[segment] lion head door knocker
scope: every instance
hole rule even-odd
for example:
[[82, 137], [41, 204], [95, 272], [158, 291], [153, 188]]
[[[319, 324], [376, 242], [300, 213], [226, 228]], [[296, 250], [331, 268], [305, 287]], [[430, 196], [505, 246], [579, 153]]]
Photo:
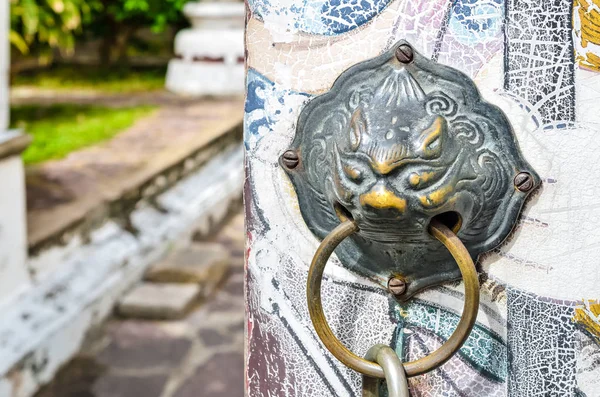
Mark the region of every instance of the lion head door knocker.
[[464, 245], [469, 261], [499, 245], [511, 231], [527, 196], [540, 182], [540, 178], [521, 154], [509, 121], [500, 109], [482, 99], [474, 83], [463, 73], [430, 60], [419, 54], [404, 40], [380, 56], [360, 63], [343, 72], [335, 82], [330, 91], [311, 100], [301, 112], [292, 146], [280, 157], [280, 163], [290, 177], [297, 194], [302, 215], [310, 230], [323, 240], [341, 223], [352, 223], [352, 227], [332, 243], [342, 265], [387, 287], [390, 279], [401, 280], [402, 288], [395, 296], [401, 300], [406, 300], [422, 289], [462, 277], [456, 255], [430, 228], [433, 223], [446, 226], [452, 238], [457, 237]]

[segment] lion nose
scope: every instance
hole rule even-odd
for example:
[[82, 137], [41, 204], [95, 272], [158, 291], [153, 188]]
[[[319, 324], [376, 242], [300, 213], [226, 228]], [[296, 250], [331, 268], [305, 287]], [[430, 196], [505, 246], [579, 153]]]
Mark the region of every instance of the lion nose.
[[369, 207], [376, 209], [394, 209], [402, 213], [406, 210], [407, 203], [406, 200], [397, 196], [385, 186], [381, 184], [376, 185], [367, 193], [362, 194], [359, 199], [362, 206]]

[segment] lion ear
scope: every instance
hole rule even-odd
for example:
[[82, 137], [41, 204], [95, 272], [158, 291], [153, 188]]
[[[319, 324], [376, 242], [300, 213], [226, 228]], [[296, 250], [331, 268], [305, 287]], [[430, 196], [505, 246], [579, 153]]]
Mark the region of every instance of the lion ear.
[[356, 151], [360, 145], [363, 135], [367, 133], [367, 123], [363, 113], [362, 107], [359, 106], [352, 115], [350, 123], [350, 142], [352, 150]]

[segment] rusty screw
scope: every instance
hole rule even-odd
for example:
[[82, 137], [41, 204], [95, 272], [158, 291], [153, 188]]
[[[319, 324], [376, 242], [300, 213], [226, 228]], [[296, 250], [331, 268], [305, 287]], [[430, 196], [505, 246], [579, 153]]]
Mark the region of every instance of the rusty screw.
[[521, 172], [515, 176], [514, 180], [514, 184], [517, 189], [522, 192], [527, 192], [531, 190], [534, 186], [534, 181], [532, 175], [526, 172]]
[[412, 62], [414, 54], [411, 46], [407, 44], [401, 44], [396, 50], [395, 54], [398, 60], [402, 63], [407, 64], [411, 62]]
[[299, 158], [297, 152], [293, 150], [286, 150], [281, 157], [282, 162], [286, 168], [291, 169], [293, 169], [297, 167], [299, 163]]
[[398, 277], [393, 277], [389, 279], [388, 284], [388, 289], [390, 293], [396, 296], [403, 295], [406, 290], [406, 282], [400, 278]]

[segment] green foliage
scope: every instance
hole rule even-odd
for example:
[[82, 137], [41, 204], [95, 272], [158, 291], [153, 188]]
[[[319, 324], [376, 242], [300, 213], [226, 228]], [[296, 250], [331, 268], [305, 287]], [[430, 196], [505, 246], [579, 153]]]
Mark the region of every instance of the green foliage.
[[81, 31], [82, 22], [88, 21], [94, 8], [98, 6], [97, 0], [11, 0], [11, 7], [10, 20], [11, 24], [10, 41], [14, 48], [25, 54], [29, 52], [32, 47], [39, 51], [42, 56], [50, 57], [53, 49], [59, 49], [66, 53], [72, 52], [74, 48], [75, 34]]
[[116, 0], [108, 3], [102, 11], [117, 22], [124, 23], [130, 23], [139, 26], [149, 26], [155, 32], [162, 32], [168, 24], [178, 21], [183, 17], [181, 13], [183, 6], [187, 0]]
[[38, 163], [46, 160], [63, 158], [69, 153], [78, 149], [109, 139], [130, 126], [139, 118], [149, 114], [154, 107], [145, 106], [122, 108], [110, 108], [98, 106], [65, 104], [61, 105], [44, 106], [32, 105], [11, 107], [11, 113], [12, 127], [22, 128], [33, 137], [32, 143], [23, 154], [23, 159], [26, 164]]
[[71, 54], [75, 46], [75, 40], [79, 38], [94, 37], [102, 39], [103, 43], [100, 56], [107, 63], [123, 58], [129, 41], [139, 28], [148, 27], [155, 33], [162, 32], [169, 24], [180, 25], [185, 21], [181, 10], [187, 0], [11, 0], [11, 32], [9, 38], [13, 47], [23, 54], [34, 52], [49, 60], [54, 50], [59, 49], [64, 54]]
[[143, 27], [149, 27], [154, 33], [162, 32], [169, 24], [180, 25], [184, 19], [181, 9], [187, 0], [101, 0], [103, 5], [95, 10], [91, 19], [85, 26], [86, 31], [90, 34], [101, 39], [102, 43], [99, 49], [99, 58], [104, 65], [116, 63], [122, 63], [126, 59], [128, 47], [137, 30]]
[[158, 90], [164, 88], [164, 81], [166, 73], [166, 67], [127, 68], [111, 67], [112, 68], [98, 67], [61, 65], [39, 71], [24, 72], [15, 76], [12, 83], [13, 87], [32, 87], [56, 90], [91, 90], [112, 93], [131, 93]]

